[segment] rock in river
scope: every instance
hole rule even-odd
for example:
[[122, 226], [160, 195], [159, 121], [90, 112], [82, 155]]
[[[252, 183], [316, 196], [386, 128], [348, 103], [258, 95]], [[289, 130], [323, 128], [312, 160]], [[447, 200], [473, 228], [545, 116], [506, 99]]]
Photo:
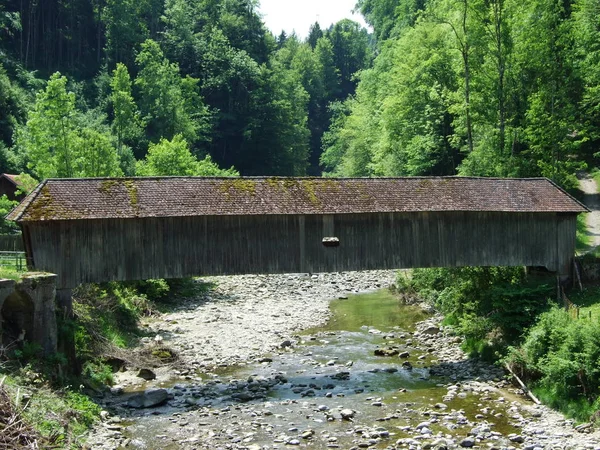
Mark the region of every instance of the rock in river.
[[134, 408], [147, 408], [160, 405], [167, 401], [168, 397], [168, 393], [166, 389], [158, 388], [156, 389], [149, 389], [144, 392], [133, 397], [128, 400], [127, 405]]
[[140, 369], [137, 375], [137, 377], [142, 378], [149, 381], [152, 380], [156, 379], [156, 375], [152, 370], [145, 368], [141, 368], [143, 369]]
[[340, 412], [341, 418], [344, 420], [350, 420], [354, 417], [355, 413], [356, 412], [351, 409], [342, 409]]
[[396, 348], [390, 347], [387, 347], [383, 348], [379, 348], [374, 351], [374, 355], [379, 356], [394, 356], [399, 354], [399, 350]]

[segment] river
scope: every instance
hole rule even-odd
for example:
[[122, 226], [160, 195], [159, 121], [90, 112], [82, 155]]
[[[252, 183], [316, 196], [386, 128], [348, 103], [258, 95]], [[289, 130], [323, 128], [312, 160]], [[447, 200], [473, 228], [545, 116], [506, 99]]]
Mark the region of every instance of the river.
[[[168, 400], [165, 405], [144, 409], [126, 408], [127, 398], [150, 386], [138, 383], [125, 387], [125, 394], [111, 397], [106, 403], [110, 412], [102, 430], [89, 441], [98, 448], [179, 449], [208, 449], [339, 448], [343, 449], [366, 448], [528, 448], [581, 448], [600, 449], [600, 441], [596, 434], [579, 433], [572, 422], [542, 406], [534, 405], [507, 381], [502, 369], [466, 359], [459, 348], [460, 339], [440, 324], [440, 318], [418, 306], [404, 305], [387, 288], [364, 294], [352, 294], [351, 282], [346, 281], [343, 290], [330, 304], [327, 323], [282, 338], [278, 346], [258, 355], [239, 359], [233, 364], [200, 365], [184, 376], [158, 379], [149, 385], [167, 390]], [[293, 289], [298, 286], [286, 281], [284, 285]]]

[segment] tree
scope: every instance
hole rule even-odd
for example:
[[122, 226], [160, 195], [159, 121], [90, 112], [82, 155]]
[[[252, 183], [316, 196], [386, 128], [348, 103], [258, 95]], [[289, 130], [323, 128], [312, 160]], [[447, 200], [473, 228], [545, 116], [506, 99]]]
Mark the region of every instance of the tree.
[[369, 45], [368, 31], [356, 22], [347, 19], [343, 19], [335, 24], [332, 29], [328, 31], [327, 36], [332, 44], [335, 64], [339, 71], [340, 75], [340, 94], [338, 99], [344, 99], [355, 91], [356, 86], [355, 73], [367, 67], [371, 61], [371, 53]]
[[570, 26], [570, 8], [565, 3], [554, 0], [537, 0], [528, 3], [527, 13], [520, 16], [528, 25], [528, 33], [519, 36], [516, 45], [516, 53], [524, 73], [526, 67], [535, 71], [537, 78], [531, 85], [523, 131], [527, 158], [536, 162], [536, 167], [529, 168], [529, 174], [546, 176], [565, 186], [575, 187], [577, 183], [573, 175], [575, 168], [569, 158], [576, 150], [576, 132], [579, 128], [576, 111], [581, 94], [580, 84], [575, 72], [572, 56], [575, 52]]
[[107, 177], [122, 176], [123, 173], [120, 167], [120, 156], [115, 150], [112, 144], [110, 136], [99, 132], [91, 128], [85, 128], [81, 130], [79, 143], [78, 156], [76, 163], [76, 176], [87, 177]]
[[573, 5], [573, 33], [575, 57], [573, 63], [582, 81], [581, 107], [579, 111], [579, 115], [581, 122], [581, 128], [576, 132], [579, 136], [580, 150], [589, 161], [597, 162], [600, 155], [598, 151], [600, 147], [600, 23], [598, 19], [600, 15], [600, 4], [593, 0], [576, 0]]
[[357, 4], [357, 8], [365, 18], [366, 22], [374, 28], [374, 33], [379, 43], [382, 43], [389, 38], [401, 36], [404, 30], [415, 25], [419, 12], [425, 9], [428, 0], [358, 0]]
[[113, 112], [113, 118], [112, 129], [116, 137], [118, 155], [123, 156], [125, 141], [130, 142], [135, 139], [141, 137], [142, 129], [139, 114], [131, 92], [131, 80], [125, 64], [119, 63], [113, 73], [110, 84], [112, 92], [110, 96]]
[[199, 161], [190, 151], [187, 143], [181, 134], [177, 134], [172, 140], [162, 139], [156, 144], [150, 144], [145, 160], [138, 161], [136, 171], [137, 175], [144, 176], [238, 176], [239, 174], [233, 167], [227, 170], [221, 169], [215, 164], [209, 156]]
[[136, 0], [107, 0], [102, 12], [102, 21], [105, 27], [106, 41], [105, 53], [113, 68], [119, 61], [130, 67], [133, 67], [135, 51], [142, 42], [149, 38], [149, 33], [148, 28], [140, 16], [140, 1]]
[[335, 66], [334, 51], [331, 41], [328, 38], [324, 37], [318, 40], [314, 51], [322, 72], [322, 79], [326, 104], [340, 96], [340, 76], [338, 68]]
[[247, 138], [247, 151], [243, 156], [247, 173], [251, 175], [275, 175], [298, 176], [306, 174], [310, 134], [307, 125], [308, 94], [302, 85], [298, 73], [286, 67], [285, 56], [280, 55], [285, 61], [281, 61], [276, 54], [271, 63], [271, 68], [261, 66], [261, 85], [252, 92], [251, 107], [253, 113], [244, 131]]
[[18, 87], [16, 83], [12, 82], [8, 76], [4, 67], [0, 63], [0, 141], [7, 145], [11, 144], [13, 134], [18, 125], [23, 122], [26, 116], [26, 96], [24, 91]]
[[38, 93], [36, 97], [36, 102], [18, 142], [25, 150], [29, 159], [28, 167], [41, 179], [53, 177], [66, 177], [70, 178], [75, 176], [75, 162], [78, 143], [77, 131], [74, 127], [75, 112], [75, 94], [66, 90], [67, 78], [58, 73], [52, 75], [45, 90]]
[[39, 92], [36, 97], [36, 102], [27, 122], [17, 135], [17, 147], [21, 148], [27, 156], [29, 169], [41, 179], [54, 177], [63, 178], [98, 176], [116, 176], [121, 174], [116, 151], [110, 142], [110, 138], [90, 128], [79, 127], [78, 112], [75, 107], [75, 94], [66, 90], [67, 78], [56, 72], [51, 77], [45, 90]]
[[178, 65], [170, 62], [166, 59], [158, 43], [152, 40], [148, 40], [142, 44], [142, 49], [136, 60], [140, 70], [135, 82], [140, 94], [140, 104], [144, 120], [147, 124], [147, 133], [152, 141], [156, 141], [162, 138], [172, 139], [176, 134], [180, 134], [191, 143], [206, 139], [210, 131], [209, 114], [197, 91], [198, 80], [190, 77], [181, 78]]
[[321, 29], [319, 22], [316, 22], [310, 26], [309, 33], [307, 40], [307, 43], [312, 47], [310, 48], [315, 49], [316, 46], [319, 39], [323, 37], [324, 33]]
[[355, 97], [347, 100], [344, 107], [336, 106], [331, 128], [324, 136], [324, 152], [321, 160], [329, 174], [341, 176], [375, 176], [442, 175], [455, 173], [457, 162], [457, 149], [452, 143], [453, 130], [448, 93], [456, 91], [456, 74], [454, 70], [454, 57], [448, 45], [448, 33], [442, 26], [429, 22], [423, 22], [410, 29], [400, 38], [383, 47], [372, 69], [364, 70], [360, 73], [360, 80]]

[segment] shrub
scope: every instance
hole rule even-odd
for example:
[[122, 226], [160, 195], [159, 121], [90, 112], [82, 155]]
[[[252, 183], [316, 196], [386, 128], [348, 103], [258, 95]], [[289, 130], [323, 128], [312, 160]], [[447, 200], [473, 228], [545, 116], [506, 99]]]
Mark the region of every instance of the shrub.
[[588, 420], [590, 415], [597, 410], [600, 387], [600, 322], [573, 318], [565, 311], [555, 307], [548, 312], [541, 314], [536, 324], [526, 333], [524, 342], [520, 348], [511, 350], [508, 360], [512, 365], [518, 368], [525, 378], [534, 383], [535, 390], [544, 401], [570, 415], [582, 420]]
[[507, 344], [515, 342], [526, 328], [531, 325], [537, 314], [547, 309], [549, 305], [547, 298], [554, 294], [550, 284], [528, 279], [523, 269], [516, 267], [467, 267], [457, 268], [414, 269], [411, 280], [399, 279], [399, 285], [406, 289], [413, 289], [422, 297], [430, 302], [446, 316], [445, 323], [455, 325], [460, 333], [465, 336], [464, 350], [473, 355], [493, 357], [495, 351], [503, 351]]

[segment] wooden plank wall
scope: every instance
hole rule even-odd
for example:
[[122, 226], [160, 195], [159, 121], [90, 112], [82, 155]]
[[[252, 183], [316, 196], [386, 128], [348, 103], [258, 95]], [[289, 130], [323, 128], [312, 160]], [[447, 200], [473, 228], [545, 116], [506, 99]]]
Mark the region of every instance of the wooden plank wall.
[[[315, 215], [215, 216], [196, 217], [42, 222], [26, 224], [23, 231], [30, 237], [35, 269], [58, 274], [58, 288], [69, 288], [87, 282], [157, 278], [174, 278], [197, 275], [259, 273], [330, 272], [334, 271], [452, 266], [544, 266], [553, 271], [567, 269], [574, 254], [576, 215], [549, 213], [512, 213], [422, 212], [413, 213], [351, 214], [320, 216]], [[340, 247], [328, 248], [322, 245], [322, 237], [338, 237]]]

